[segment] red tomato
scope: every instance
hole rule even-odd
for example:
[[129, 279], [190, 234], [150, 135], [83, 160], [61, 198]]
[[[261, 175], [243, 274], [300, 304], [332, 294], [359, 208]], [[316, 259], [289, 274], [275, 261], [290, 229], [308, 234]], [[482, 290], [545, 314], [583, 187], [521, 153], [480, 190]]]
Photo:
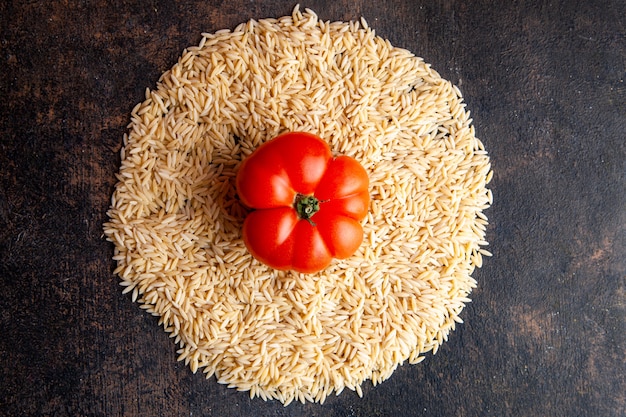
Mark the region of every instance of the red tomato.
[[275, 269], [312, 273], [317, 272], [327, 267], [333, 258], [345, 259], [355, 252], [363, 240], [363, 232], [360, 221], [366, 216], [369, 204], [368, 177], [364, 168], [353, 158], [346, 156], [333, 157], [327, 144], [315, 135], [299, 132], [289, 132], [281, 135], [263, 144], [243, 162], [237, 175], [236, 184], [238, 193], [243, 203], [254, 210], [247, 215], [243, 227], [243, 239], [249, 251], [255, 258]]

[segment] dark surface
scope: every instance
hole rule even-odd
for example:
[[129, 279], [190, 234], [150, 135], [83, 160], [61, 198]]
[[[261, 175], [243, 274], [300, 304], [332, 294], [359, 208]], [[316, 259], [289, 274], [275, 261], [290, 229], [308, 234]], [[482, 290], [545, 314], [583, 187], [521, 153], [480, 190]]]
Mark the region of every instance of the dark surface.
[[0, 1], [0, 272], [3, 292], [0, 303], [0, 416], [79, 415], [202, 416], [626, 416], [626, 42], [626, 7], [622, 0], [606, 1], [416, 1], [314, 0], [305, 4], [325, 20], [350, 20], [364, 16], [378, 34], [422, 57], [463, 91], [478, 134], [492, 156], [494, 205], [487, 213], [490, 219], [487, 237], [494, 255], [474, 275], [479, 284], [462, 316], [465, 321], [438, 352], [419, 365], [400, 367], [389, 380], [376, 387], [365, 382], [363, 399], [348, 391], [327, 400], [326, 405], [266, 403], [224, 387], [176, 362], [176, 347], [153, 318], [121, 294], [112, 259], [113, 248], [101, 235], [119, 161], [119, 150], [131, 109], [175, 61], [185, 47], [198, 44], [202, 33], [232, 27], [248, 19], [288, 15], [295, 4], [290, 1], [156, 1]]

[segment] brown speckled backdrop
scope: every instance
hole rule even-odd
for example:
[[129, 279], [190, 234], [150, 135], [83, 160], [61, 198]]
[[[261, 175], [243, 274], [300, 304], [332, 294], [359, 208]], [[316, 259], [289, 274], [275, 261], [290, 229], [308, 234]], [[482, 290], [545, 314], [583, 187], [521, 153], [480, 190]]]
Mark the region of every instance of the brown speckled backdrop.
[[114, 247], [102, 238], [102, 229], [119, 162], [119, 151], [131, 109], [177, 59], [185, 47], [199, 43], [202, 33], [232, 27], [246, 20], [289, 14], [296, 2], [273, 0], [189, 1], [7, 0], [0, 2], [0, 273], [2, 282], [0, 304], [0, 416], [568, 416], [625, 416], [626, 410], [626, 9], [622, 0], [520, 1], [314, 0], [304, 4], [325, 20], [350, 20], [364, 16], [378, 34], [424, 58], [462, 89], [478, 133], [492, 156], [494, 205], [487, 213], [491, 221], [487, 236], [494, 254], [475, 275], [479, 285], [463, 315], [465, 321], [436, 355], [415, 366], [404, 365], [383, 385], [364, 384], [364, 399], [348, 391], [322, 405], [265, 403], [194, 374], [176, 360], [176, 347], [152, 318], [121, 294], [111, 258]]

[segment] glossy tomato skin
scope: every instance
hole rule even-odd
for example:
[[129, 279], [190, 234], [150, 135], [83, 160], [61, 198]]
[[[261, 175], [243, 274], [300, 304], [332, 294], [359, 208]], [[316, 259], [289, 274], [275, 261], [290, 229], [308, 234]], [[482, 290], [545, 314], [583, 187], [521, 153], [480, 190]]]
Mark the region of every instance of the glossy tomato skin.
[[312, 134], [291, 132], [279, 136], [270, 141], [263, 144], [244, 160], [239, 170], [237, 178], [237, 190], [242, 202], [250, 208], [261, 209], [283, 206], [291, 206], [297, 193], [308, 195], [314, 192], [326, 170], [326, 166], [332, 155], [326, 143]]
[[[368, 176], [363, 167], [355, 159], [345, 156], [333, 157], [327, 144], [315, 135], [301, 132], [290, 132], [279, 136], [261, 146], [241, 164], [236, 181], [238, 193], [243, 203], [254, 210], [245, 219], [243, 229], [243, 239], [250, 253], [260, 261], [276, 269], [312, 273], [317, 272], [328, 266], [333, 258], [347, 258], [357, 250], [363, 239], [361, 220], [366, 216], [369, 205]], [[309, 220], [302, 217], [296, 209], [296, 201], [303, 196], [313, 196], [319, 203], [319, 209]]]

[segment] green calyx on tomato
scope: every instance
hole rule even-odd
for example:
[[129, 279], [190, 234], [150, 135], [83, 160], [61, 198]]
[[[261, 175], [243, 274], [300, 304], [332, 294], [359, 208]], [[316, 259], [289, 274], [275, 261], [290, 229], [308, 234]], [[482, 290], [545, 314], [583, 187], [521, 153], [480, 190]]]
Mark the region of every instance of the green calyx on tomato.
[[237, 190], [241, 201], [252, 210], [245, 219], [242, 234], [247, 248], [255, 258], [273, 268], [281, 270], [293, 270], [306, 273], [315, 273], [327, 267], [333, 258], [344, 259], [353, 255], [363, 241], [363, 230], [360, 222], [366, 216], [369, 205], [369, 181], [365, 169], [354, 159], [345, 155], [333, 157], [327, 143], [315, 135], [302, 132], [290, 132], [281, 135], [263, 144], [243, 161], [236, 178]]
[[315, 226], [315, 224], [311, 219], [312, 216], [319, 211], [320, 207], [320, 201], [312, 195], [306, 196], [298, 194], [295, 199], [294, 207], [300, 219], [307, 220], [311, 225]]

